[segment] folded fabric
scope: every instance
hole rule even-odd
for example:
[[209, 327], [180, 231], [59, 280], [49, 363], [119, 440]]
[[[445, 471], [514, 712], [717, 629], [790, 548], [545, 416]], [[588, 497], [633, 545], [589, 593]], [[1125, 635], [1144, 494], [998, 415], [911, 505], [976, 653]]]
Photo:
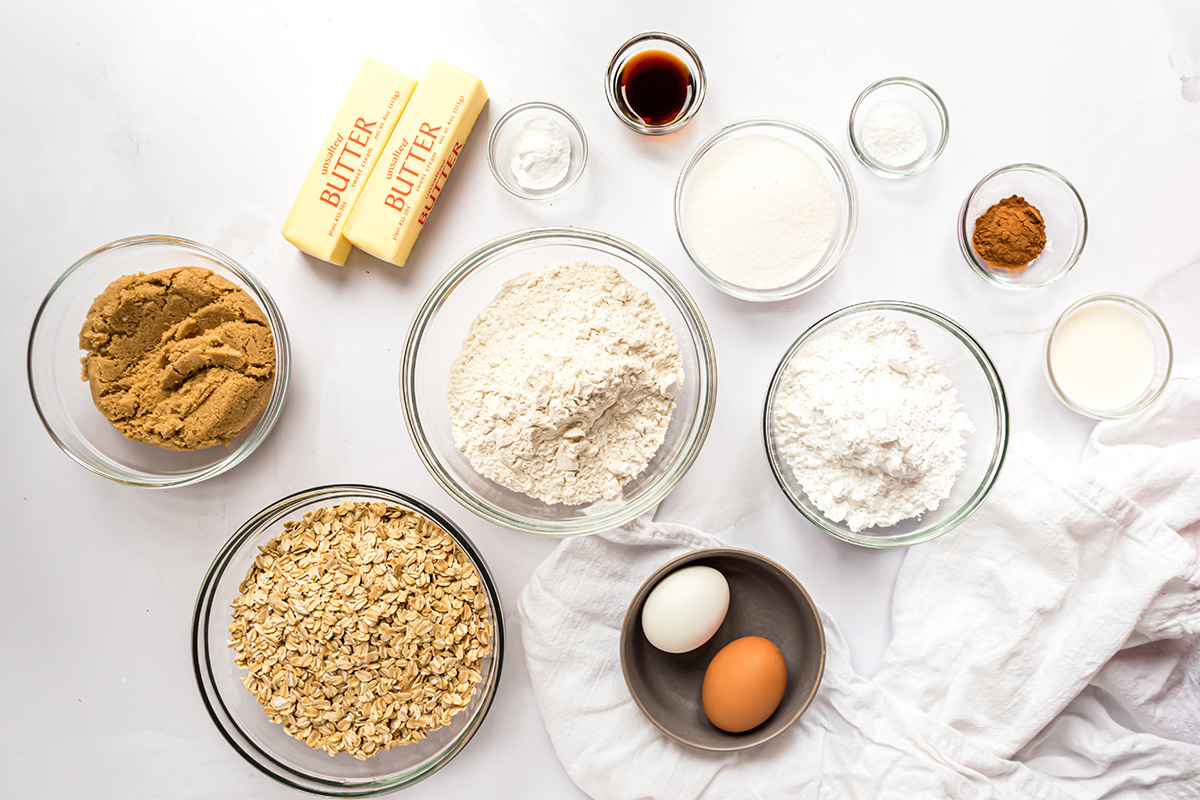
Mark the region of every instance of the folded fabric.
[[[893, 638], [875, 682], [881, 689], [959, 730], [990, 752], [1007, 759], [1059, 714], [1128, 640], [1163, 589], [1184, 574], [1191, 601], [1200, 598], [1200, 575], [1195, 552], [1179, 535], [1143, 509], [1063, 461], [1029, 433], [1015, 438], [1002, 480], [968, 525], [928, 547], [915, 547], [906, 556], [893, 597]], [[1175, 617], [1176, 623], [1199, 630], [1195, 607], [1187, 618]], [[931, 679], [930, 665], [937, 665], [937, 679]]]
[[[1043, 774], [1059, 778], [1080, 797], [1200, 797], [1200, 636], [1195, 633], [1200, 612], [1194, 579], [1169, 581], [1144, 614], [1125, 647], [1112, 658], [1063, 712], [1016, 755]], [[1181, 369], [1150, 413], [1131, 420], [1099, 424], [1092, 433], [1082, 467], [1100, 483], [1121, 494], [1162, 521], [1195, 548], [1200, 538], [1200, 369]]]
[[686, 550], [722, 543], [694, 529], [642, 520], [607, 534], [566, 541], [538, 568], [517, 604], [527, 664], [544, 722], [563, 765], [581, 789], [596, 798], [1191, 798], [1200, 797], [1200, 717], [1195, 640], [1200, 627], [1200, 562], [1192, 545], [1200, 510], [1200, 379], [1193, 370], [1173, 382], [1155, 410], [1133, 423], [1101, 424], [1083, 468], [1069, 465], [1029, 434], [1014, 437], [1002, 476], [985, 505], [955, 533], [909, 551], [899, 576], [893, 604], [893, 642], [874, 681], [856, 675], [835, 622], [825, 617], [828, 649], [825, 677], [813, 705], [796, 725], [764, 746], [732, 754], [708, 753], [677, 744], [650, 726], [627, 694], [616, 653], [625, 605], [645, 578], [664, 561]]

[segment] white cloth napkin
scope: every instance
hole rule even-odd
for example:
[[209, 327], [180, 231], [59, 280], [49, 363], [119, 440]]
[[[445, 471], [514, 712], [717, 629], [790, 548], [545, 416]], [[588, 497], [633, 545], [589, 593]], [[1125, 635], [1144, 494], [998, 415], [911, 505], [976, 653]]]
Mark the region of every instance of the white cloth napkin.
[[686, 527], [640, 521], [606, 534], [566, 541], [537, 569], [517, 604], [527, 665], [544, 722], [565, 769], [584, 792], [598, 799], [699, 798], [1193, 798], [1200, 797], [1200, 565], [1195, 545], [1200, 532], [1200, 369], [1176, 377], [1153, 410], [1135, 421], [1098, 425], [1082, 467], [1068, 464], [1030, 434], [1014, 436], [1001, 478], [987, 501], [959, 531], [908, 551], [893, 598], [893, 641], [874, 680], [855, 675], [836, 623], [825, 616], [828, 650], [824, 681], [812, 706], [795, 726], [766, 745], [732, 754], [713, 754], [674, 743], [646, 721], [627, 694], [618, 663], [619, 630], [626, 605], [644, 578], [669, 558], [690, 549], [722, 544], [714, 537]]

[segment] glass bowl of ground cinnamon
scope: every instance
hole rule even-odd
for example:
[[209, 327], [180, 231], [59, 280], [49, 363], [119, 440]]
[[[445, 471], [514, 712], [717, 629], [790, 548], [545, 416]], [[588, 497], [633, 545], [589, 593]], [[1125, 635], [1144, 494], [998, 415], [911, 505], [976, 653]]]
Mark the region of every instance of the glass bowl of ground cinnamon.
[[1029, 289], [1047, 285], [1063, 277], [1078, 261], [1087, 239], [1087, 214], [1083, 201], [1075, 187], [1057, 171], [1041, 165], [1023, 163], [1003, 167], [986, 175], [966, 197], [960, 210], [958, 224], [958, 239], [963, 256], [975, 271], [994, 284], [1011, 289]]

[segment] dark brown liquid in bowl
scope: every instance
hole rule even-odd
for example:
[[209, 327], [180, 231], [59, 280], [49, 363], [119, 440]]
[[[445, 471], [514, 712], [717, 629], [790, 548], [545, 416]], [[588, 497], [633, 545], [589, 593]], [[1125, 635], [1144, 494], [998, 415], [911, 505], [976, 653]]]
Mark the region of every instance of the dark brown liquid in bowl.
[[691, 71], [682, 60], [668, 52], [657, 50], [648, 50], [636, 54], [626, 61], [619, 74], [619, 83], [622, 99], [628, 111], [648, 125], [666, 125], [678, 118], [691, 103], [694, 88]]

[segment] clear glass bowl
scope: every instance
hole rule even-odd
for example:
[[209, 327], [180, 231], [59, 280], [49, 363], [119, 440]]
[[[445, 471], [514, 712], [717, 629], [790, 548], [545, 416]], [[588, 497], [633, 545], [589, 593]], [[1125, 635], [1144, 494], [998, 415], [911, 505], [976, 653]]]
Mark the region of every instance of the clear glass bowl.
[[[948, 141], [950, 129], [948, 112], [940, 96], [924, 82], [908, 77], [890, 77], [868, 86], [859, 96], [851, 109], [848, 126], [848, 137], [854, 154], [864, 166], [882, 177], [896, 179], [913, 176], [925, 170], [940, 157]], [[898, 101], [912, 108], [921, 118], [927, 137], [926, 149], [918, 159], [908, 164], [896, 167], [885, 164], [872, 157], [860, 141], [865, 120], [876, 105], [888, 101]]]
[[[400, 393], [406, 424], [419, 457], [439, 484], [461, 504], [488, 521], [520, 532], [548, 536], [573, 536], [607, 530], [627, 522], [659, 503], [691, 467], [707, 434], [715, 406], [716, 378], [715, 358], [709, 331], [695, 302], [674, 276], [647, 252], [608, 234], [583, 229], [546, 227], [519, 231], [488, 242], [464, 256], [441, 277], [421, 304], [410, 327], [401, 364]], [[619, 498], [575, 506], [545, 503], [501, 486], [478, 474], [456, 446], [448, 411], [447, 387], [450, 368], [475, 317], [490, 303], [505, 282], [535, 269], [580, 260], [615, 266], [627, 280], [645, 291], [673, 328], [680, 348], [685, 373], [665, 440], [645, 470], [625, 485]]]
[[[1049, 168], [1034, 164], [1015, 164], [995, 170], [984, 177], [967, 196], [960, 209], [957, 232], [961, 251], [970, 266], [985, 279], [999, 286], [1010, 289], [1029, 289], [1041, 287], [1059, 280], [1077, 263], [1086, 242], [1088, 223], [1086, 210], [1078, 191], [1064, 176]], [[1047, 242], [1039, 257], [1022, 269], [1014, 270], [993, 267], [977, 255], [972, 242], [976, 220], [992, 205], [1014, 194], [1021, 196], [1040, 211], [1044, 219]]]
[[[903, 301], [874, 301], [853, 305], [832, 313], [808, 328], [787, 350], [773, 376], [766, 397], [763, 421], [763, 433], [768, 460], [775, 477], [790, 502], [816, 527], [844, 541], [868, 547], [881, 548], [911, 545], [927, 541], [949, 532], [966, 520], [986, 498], [998, 475], [1006, 454], [1009, 435], [1009, 418], [1006, 397], [999, 374], [981, 345], [961, 326], [936, 310]], [[922, 345], [937, 361], [958, 392], [959, 399], [977, 431], [963, 443], [967, 461], [948, 498], [934, 510], [885, 528], [870, 528], [853, 533], [845, 522], [832, 522], [811, 502], [788, 465], [775, 435], [774, 401], [788, 363], [805, 343], [824, 334], [834, 332], [855, 320], [877, 316], [902, 320], [917, 330]]]
[[[491, 131], [488, 146], [488, 163], [494, 177], [503, 188], [512, 194], [523, 199], [541, 201], [548, 200], [561, 196], [573, 187], [582, 175], [588, 159], [588, 144], [583, 128], [576, 118], [559, 106], [545, 102], [529, 102], [514, 107], [500, 118]], [[547, 189], [527, 189], [518, 182], [510, 165], [510, 149], [526, 123], [539, 118], [548, 119], [558, 124], [566, 134], [571, 144], [570, 164], [566, 175], [560, 183]]]
[[[382, 488], [358, 485], [334, 485], [313, 488], [284, 498], [258, 513], [239, 529], [218, 554], [203, 581], [196, 604], [192, 634], [193, 667], [201, 697], [215, 725], [232, 747], [258, 770], [288, 786], [327, 797], [372, 797], [412, 785], [439, 770], [463, 749], [480, 726], [494, 699], [504, 654], [504, 629], [499, 594], [490, 571], [469, 538], [441, 513], [412, 497]], [[283, 531], [284, 524], [318, 508], [357, 501], [382, 502], [417, 512], [437, 524], [451, 536], [476, 567], [488, 598], [488, 616], [493, 630], [489, 655], [482, 660], [481, 675], [467, 706], [453, 717], [451, 724], [431, 732], [426, 739], [384, 751], [362, 761], [344, 753], [332, 757], [287, 734], [282, 727], [269, 719], [258, 700], [241, 684], [245, 671], [234, 664], [234, 653], [227, 645], [232, 603], [260, 548]]]
[[[687, 125], [700, 109], [706, 94], [706, 75], [700, 59], [694, 49], [679, 37], [667, 33], [651, 31], [637, 35], [622, 44], [608, 65], [605, 77], [606, 96], [611, 109], [625, 125], [641, 134], [650, 135], [662, 135], [675, 132]], [[692, 76], [692, 93], [689, 101], [676, 118], [668, 123], [657, 125], [648, 124], [634, 113], [625, 103], [620, 83], [621, 72], [627, 62], [635, 55], [650, 50], [664, 51], [680, 59]]]
[[[1141, 413], [1160, 397], [1166, 386], [1173, 368], [1173, 344], [1164, 322], [1148, 305], [1134, 297], [1117, 293], [1101, 293], [1085, 297], [1072, 304], [1059, 316], [1047, 336], [1045, 348], [1045, 374], [1052, 390], [1059, 400], [1075, 412], [1100, 420], [1128, 418]], [[1065, 321], [1079, 310], [1098, 305], [1114, 305], [1130, 311], [1145, 325], [1153, 342], [1155, 361], [1153, 374], [1145, 388], [1135, 399], [1121, 406], [1113, 408], [1093, 408], [1069, 396], [1061, 387], [1055, 376], [1051, 353], [1054, 340]]]
[[[718, 288], [732, 296], [751, 301], [775, 301], [794, 297], [812, 289], [828, 278], [841, 263], [848, 251], [856, 230], [858, 211], [856, 187], [845, 162], [830, 142], [814, 130], [800, 124], [779, 118], [761, 117], [741, 120], [719, 130], [699, 145], [682, 168], [676, 187], [674, 202], [674, 218], [677, 234], [688, 256], [701, 273]], [[799, 147], [819, 165], [831, 187], [835, 207], [836, 225], [829, 244], [819, 263], [807, 274], [791, 283], [771, 289], [759, 289], [740, 286], [715, 274], [696, 253], [686, 231], [684, 204], [694, 171], [703, 158], [715, 148], [733, 139], [749, 135], [768, 135]]]
[[[100, 247], [77, 261], [54, 283], [37, 312], [30, 335], [27, 354], [27, 374], [33, 402], [49, 435], [67, 455], [94, 473], [125, 485], [161, 488], [193, 484], [222, 473], [244, 460], [270, 433], [282, 410], [290, 369], [290, 348], [286, 328], [278, 307], [259, 280], [226, 255], [204, 245], [175, 236], [151, 235], [122, 239]], [[276, 351], [276, 365], [271, 400], [255, 422], [228, 445], [181, 453], [126, 439], [94, 405], [88, 383], [81, 380], [79, 334], [93, 300], [120, 276], [184, 266], [196, 266], [209, 269], [243, 288], [267, 315]]]

